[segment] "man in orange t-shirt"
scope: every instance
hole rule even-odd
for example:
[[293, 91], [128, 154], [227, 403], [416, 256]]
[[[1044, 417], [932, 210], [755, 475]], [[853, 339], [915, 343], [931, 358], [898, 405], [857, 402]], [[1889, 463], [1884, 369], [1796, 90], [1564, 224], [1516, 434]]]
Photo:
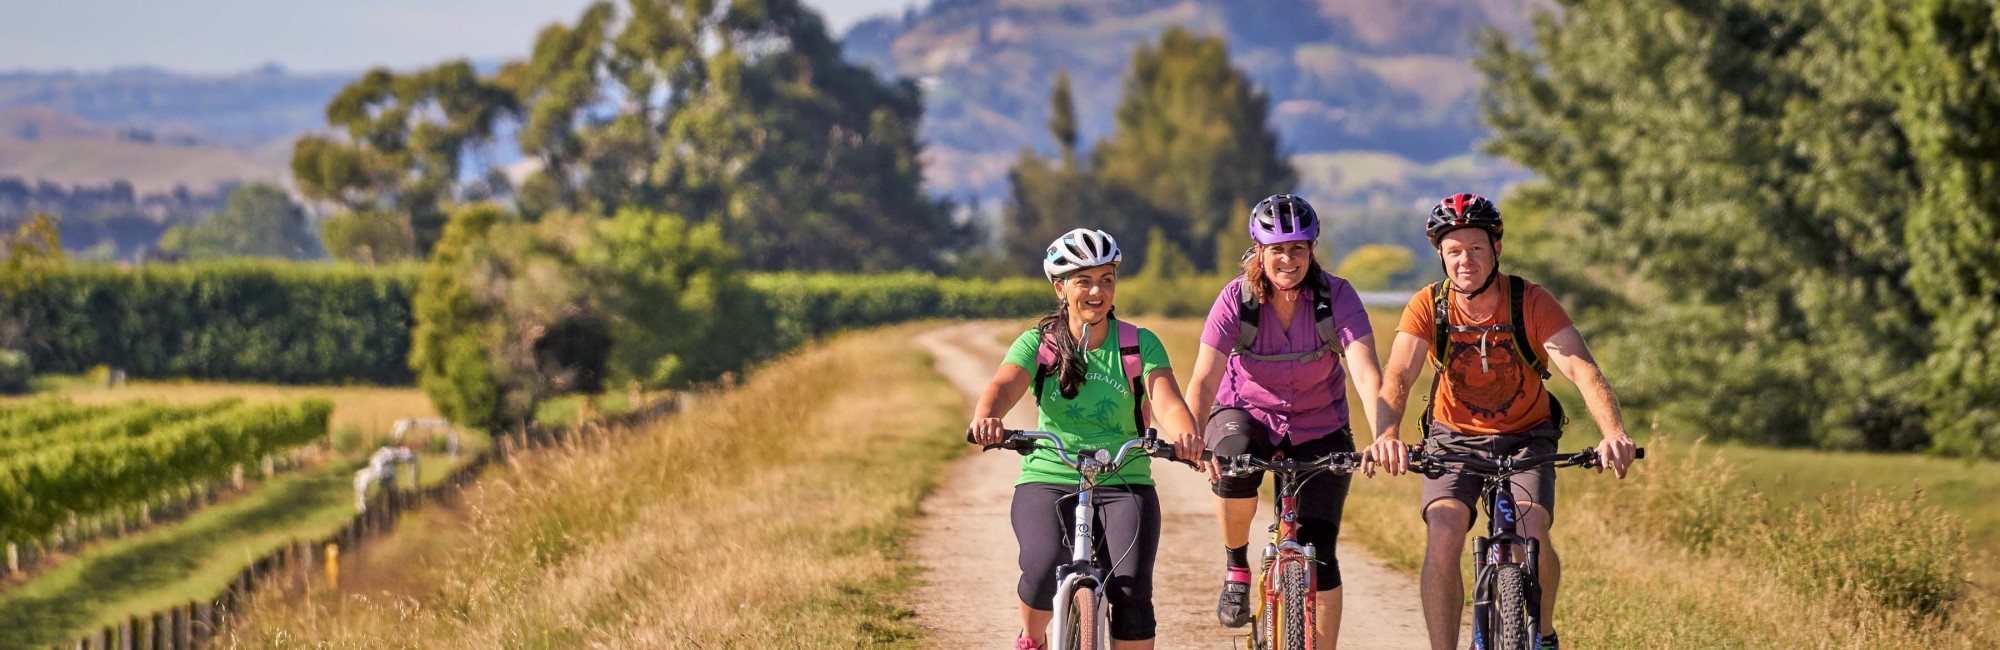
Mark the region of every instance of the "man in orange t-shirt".
[[[1557, 369], [1577, 385], [1604, 438], [1596, 447], [1605, 464], [1622, 479], [1635, 453], [1612, 392], [1578, 331], [1554, 297], [1539, 285], [1506, 277], [1497, 270], [1503, 229], [1499, 213], [1489, 200], [1471, 193], [1446, 197], [1433, 210], [1425, 230], [1444, 261], [1445, 315], [1450, 327], [1423, 444], [1432, 453], [1519, 458], [1555, 452], [1564, 418], [1559, 405], [1544, 387], [1547, 367]], [[1459, 562], [1482, 488], [1478, 476], [1450, 471], [1438, 478], [1425, 478], [1422, 512], [1429, 532], [1420, 588], [1431, 646], [1436, 650], [1456, 650], [1464, 594]], [[1384, 371], [1376, 439], [1367, 451], [1371, 463], [1397, 475], [1407, 471], [1407, 454], [1398, 432], [1409, 394], [1425, 359], [1433, 357], [1437, 317], [1436, 285], [1417, 293], [1406, 306]], [[1555, 501], [1554, 469], [1545, 467], [1515, 476], [1510, 487], [1518, 506], [1520, 534], [1539, 540], [1538, 576], [1541, 587], [1539, 626], [1543, 650], [1558, 648], [1552, 622], [1560, 571], [1558, 557], [1548, 535]], [[1514, 330], [1522, 331], [1541, 358], [1516, 348]], [[1519, 291], [1521, 323], [1513, 323], [1512, 305]]]

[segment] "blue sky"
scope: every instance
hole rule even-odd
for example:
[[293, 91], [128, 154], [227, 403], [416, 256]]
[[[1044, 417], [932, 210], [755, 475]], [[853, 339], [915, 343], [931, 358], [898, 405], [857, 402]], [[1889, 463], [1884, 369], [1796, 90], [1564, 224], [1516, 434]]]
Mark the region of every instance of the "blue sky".
[[[573, 20], [589, 0], [0, 0], [0, 71], [61, 69], [97, 70], [130, 65], [146, 65], [188, 72], [218, 73], [240, 71], [272, 61], [298, 72], [347, 71], [382, 64], [398, 67], [421, 65], [455, 57], [494, 58], [526, 54], [538, 29], [551, 22]], [[869, 15], [901, 11], [924, 0], [805, 0], [824, 14], [837, 33]]]

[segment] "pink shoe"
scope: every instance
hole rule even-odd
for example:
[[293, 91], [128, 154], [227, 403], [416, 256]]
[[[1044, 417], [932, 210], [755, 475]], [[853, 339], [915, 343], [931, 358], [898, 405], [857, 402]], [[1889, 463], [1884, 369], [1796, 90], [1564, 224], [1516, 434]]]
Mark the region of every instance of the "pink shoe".
[[1013, 647], [1016, 650], [1045, 650], [1044, 646], [1036, 643], [1026, 636], [1019, 636]]

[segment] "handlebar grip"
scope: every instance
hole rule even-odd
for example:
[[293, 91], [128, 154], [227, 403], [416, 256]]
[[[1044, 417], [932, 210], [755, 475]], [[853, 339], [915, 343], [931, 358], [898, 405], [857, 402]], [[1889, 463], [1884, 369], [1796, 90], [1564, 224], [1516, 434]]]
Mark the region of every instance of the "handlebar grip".
[[[1024, 430], [1003, 429], [1003, 440], [1008, 437], [1019, 436]], [[975, 442], [974, 437], [974, 432], [968, 428], [965, 435], [965, 441], [970, 444]]]
[[1645, 458], [1645, 451], [1646, 451], [1644, 447], [1636, 447], [1635, 452], [1634, 459], [1641, 459]]

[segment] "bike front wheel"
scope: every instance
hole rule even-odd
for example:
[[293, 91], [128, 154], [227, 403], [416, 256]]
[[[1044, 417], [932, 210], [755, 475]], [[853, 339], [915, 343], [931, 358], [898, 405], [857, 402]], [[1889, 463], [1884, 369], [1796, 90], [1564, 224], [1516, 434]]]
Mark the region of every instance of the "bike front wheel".
[[1533, 635], [1529, 627], [1531, 620], [1528, 608], [1536, 605], [1526, 602], [1528, 576], [1524, 566], [1516, 563], [1503, 563], [1495, 566], [1495, 590], [1493, 604], [1494, 610], [1493, 617], [1495, 650], [1531, 650]]
[[1102, 604], [1098, 594], [1093, 587], [1086, 586], [1076, 589], [1072, 594], [1069, 625], [1070, 639], [1066, 647], [1070, 650], [1101, 650], [1106, 647], [1106, 640], [1101, 638], [1100, 611]]
[[1280, 565], [1280, 590], [1279, 627], [1281, 631], [1278, 647], [1282, 650], [1308, 650], [1313, 647], [1311, 640], [1313, 628], [1310, 618], [1311, 606], [1310, 567], [1301, 562], [1288, 562]]

